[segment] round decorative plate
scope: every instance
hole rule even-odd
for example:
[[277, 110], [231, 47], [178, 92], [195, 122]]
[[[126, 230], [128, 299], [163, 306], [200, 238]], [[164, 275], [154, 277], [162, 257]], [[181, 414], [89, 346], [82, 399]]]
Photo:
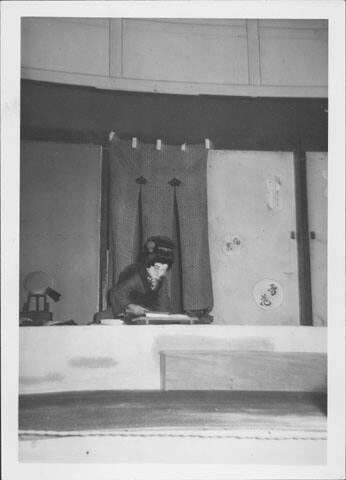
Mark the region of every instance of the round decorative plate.
[[240, 235], [236, 234], [228, 234], [223, 237], [222, 242], [222, 249], [225, 255], [239, 255], [242, 251], [244, 247], [244, 241], [242, 237]]
[[261, 308], [265, 310], [271, 310], [277, 308], [282, 304], [283, 300], [283, 289], [281, 285], [277, 281], [269, 279], [263, 279], [256, 284], [253, 290], [253, 294], [256, 304]]

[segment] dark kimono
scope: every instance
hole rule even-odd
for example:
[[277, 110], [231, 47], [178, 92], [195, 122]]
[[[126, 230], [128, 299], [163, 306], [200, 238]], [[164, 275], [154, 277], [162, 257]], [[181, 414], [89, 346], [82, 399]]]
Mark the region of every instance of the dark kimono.
[[133, 264], [124, 269], [120, 274], [118, 281], [115, 286], [109, 291], [109, 298], [114, 316], [124, 311], [128, 304], [134, 304], [139, 305], [151, 311], [171, 312], [171, 302], [168, 293], [167, 277], [162, 277], [154, 289], [151, 288], [151, 284], [147, 277], [147, 272], [145, 266], [138, 264]]

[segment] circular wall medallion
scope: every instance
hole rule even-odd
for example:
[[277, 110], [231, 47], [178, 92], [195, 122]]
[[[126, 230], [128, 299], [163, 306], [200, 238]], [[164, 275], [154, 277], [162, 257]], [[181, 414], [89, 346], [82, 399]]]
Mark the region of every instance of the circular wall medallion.
[[283, 298], [283, 289], [281, 285], [276, 281], [268, 279], [263, 279], [256, 284], [253, 291], [253, 295], [256, 303], [259, 307], [265, 310], [271, 310], [277, 308], [282, 304]]
[[242, 237], [240, 235], [236, 234], [228, 234], [223, 237], [222, 242], [222, 249], [225, 254], [228, 255], [240, 254], [244, 247], [244, 241]]

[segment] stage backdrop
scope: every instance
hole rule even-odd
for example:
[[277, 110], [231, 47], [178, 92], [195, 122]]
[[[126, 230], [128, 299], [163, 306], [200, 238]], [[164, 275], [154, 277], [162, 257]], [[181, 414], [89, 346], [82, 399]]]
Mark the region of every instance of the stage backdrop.
[[294, 162], [292, 153], [271, 152], [210, 150], [208, 158], [207, 178], [208, 182], [208, 212], [209, 238], [213, 287], [215, 323], [226, 324], [299, 324], [298, 274], [296, 228], [294, 176]]
[[115, 278], [129, 264], [135, 262], [138, 251], [138, 236], [144, 240], [153, 235], [165, 235], [178, 240], [180, 254], [174, 266], [181, 270], [180, 283], [183, 310], [199, 310], [210, 309], [213, 305], [208, 238], [206, 164], [208, 151], [201, 145], [188, 145], [185, 152], [179, 146], [163, 145], [161, 150], [157, 150], [154, 144], [139, 144], [137, 148], [132, 148], [130, 141], [114, 138], [110, 146], [111, 190], [111, 209]]

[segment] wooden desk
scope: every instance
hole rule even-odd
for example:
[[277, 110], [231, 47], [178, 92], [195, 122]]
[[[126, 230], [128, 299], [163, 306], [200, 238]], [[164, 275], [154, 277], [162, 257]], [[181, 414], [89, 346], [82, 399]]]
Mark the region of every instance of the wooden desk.
[[312, 392], [327, 392], [327, 355], [323, 353], [255, 351], [167, 350], [160, 353], [161, 390], [227, 390], [250, 391], [289, 391]]

